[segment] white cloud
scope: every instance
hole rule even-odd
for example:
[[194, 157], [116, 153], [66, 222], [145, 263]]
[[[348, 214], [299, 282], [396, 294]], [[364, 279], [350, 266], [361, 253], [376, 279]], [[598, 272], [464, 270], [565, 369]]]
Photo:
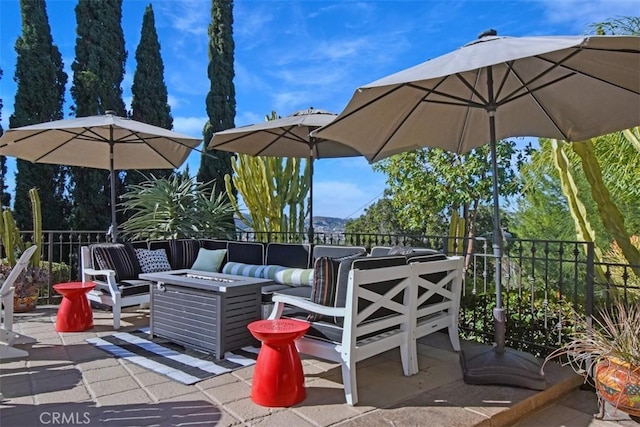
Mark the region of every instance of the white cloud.
[[590, 32], [588, 27], [592, 24], [626, 16], [637, 16], [640, 12], [640, 5], [637, 0], [592, 0], [588, 1], [578, 0], [541, 0], [541, 3], [546, 10], [546, 14], [549, 20], [553, 23], [564, 23], [568, 24], [573, 28], [575, 33], [582, 34]]
[[265, 27], [273, 20], [273, 10], [272, 3], [264, 3], [256, 2], [240, 3], [234, 4], [234, 22], [233, 31], [235, 40], [241, 41], [242, 49], [250, 49], [253, 44], [261, 42], [259, 37], [254, 37], [258, 33], [263, 32]]
[[266, 113], [258, 113], [250, 111], [242, 111], [237, 114], [235, 119], [235, 123], [236, 127], [248, 125], [258, 123], [265, 121], [265, 117]]
[[167, 102], [171, 108], [172, 112], [179, 108], [183, 105], [183, 101], [181, 98], [167, 94]]
[[208, 119], [207, 117], [173, 117], [173, 129], [174, 131], [198, 138], [202, 138], [202, 133], [204, 126]]
[[199, 36], [207, 36], [207, 29], [211, 16], [211, 3], [200, 0], [173, 0], [165, 2], [158, 2], [154, 5], [159, 13], [168, 21], [170, 27], [184, 35]]

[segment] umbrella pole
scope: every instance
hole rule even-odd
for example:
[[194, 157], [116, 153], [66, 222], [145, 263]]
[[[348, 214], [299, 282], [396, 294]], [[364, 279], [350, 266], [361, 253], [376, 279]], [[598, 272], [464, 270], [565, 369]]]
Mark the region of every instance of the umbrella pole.
[[489, 116], [490, 143], [492, 168], [493, 206], [494, 221], [493, 240], [493, 248], [495, 263], [496, 306], [493, 311], [495, 331], [495, 346], [475, 345], [463, 348], [460, 353], [460, 362], [462, 367], [464, 382], [470, 384], [494, 384], [523, 387], [536, 390], [544, 390], [546, 386], [546, 381], [542, 373], [541, 362], [531, 354], [505, 347], [506, 314], [502, 306], [501, 284], [502, 280], [502, 249], [503, 242], [499, 216], [498, 177], [495, 118], [496, 107], [493, 90], [492, 68], [488, 66], [487, 73], [488, 95], [487, 111]]
[[113, 145], [114, 147], [113, 136], [113, 128], [111, 128], [110, 147], [110, 193], [111, 215], [111, 225], [110, 229], [111, 233], [111, 238], [114, 243], [117, 241], [117, 233], [116, 204], [116, 186], [115, 181], [114, 160]]
[[308, 160], [309, 162], [310, 172], [309, 195], [309, 214], [310, 218], [309, 221], [308, 236], [309, 244], [313, 244], [314, 235], [313, 218], [313, 166], [314, 162], [313, 149], [313, 144], [310, 144], [310, 155]]

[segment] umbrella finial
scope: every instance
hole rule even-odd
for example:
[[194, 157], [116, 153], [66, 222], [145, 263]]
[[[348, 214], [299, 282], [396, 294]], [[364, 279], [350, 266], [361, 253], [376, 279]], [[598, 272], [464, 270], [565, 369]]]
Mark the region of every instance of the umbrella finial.
[[114, 116], [116, 115], [115, 111], [111, 110], [106, 110], [105, 113], [105, 115], [109, 115]]
[[478, 39], [482, 39], [484, 37], [493, 36], [497, 36], [497, 31], [494, 29], [489, 29], [479, 34]]

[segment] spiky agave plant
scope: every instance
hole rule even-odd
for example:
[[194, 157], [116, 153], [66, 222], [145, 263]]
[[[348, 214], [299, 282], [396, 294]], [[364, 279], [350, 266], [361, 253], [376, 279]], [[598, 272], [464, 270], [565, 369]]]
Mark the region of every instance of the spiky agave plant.
[[123, 225], [124, 235], [133, 240], [192, 237], [205, 235], [215, 237], [228, 234], [233, 229], [232, 216], [234, 207], [223, 197], [223, 193], [216, 194], [214, 186], [211, 182], [207, 183], [198, 182], [185, 171], [180, 173], [175, 173], [167, 177], [157, 178], [152, 175], [150, 179], [135, 185], [128, 186], [121, 205], [125, 211], [133, 212], [131, 216]]

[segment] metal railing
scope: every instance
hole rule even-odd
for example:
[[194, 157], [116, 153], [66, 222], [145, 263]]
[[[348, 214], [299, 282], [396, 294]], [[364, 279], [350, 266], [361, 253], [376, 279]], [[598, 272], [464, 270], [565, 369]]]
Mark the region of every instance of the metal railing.
[[[560, 344], [567, 334], [576, 315], [589, 319], [602, 307], [608, 306], [615, 298], [622, 298], [625, 302], [640, 301], [640, 278], [634, 271], [640, 271], [640, 266], [616, 263], [596, 262], [594, 244], [587, 242], [522, 239], [506, 239], [504, 246], [504, 255], [501, 263], [502, 273], [502, 301], [507, 313], [507, 344], [540, 355], [545, 355]], [[365, 246], [369, 250], [375, 246], [397, 246], [427, 247], [440, 250], [450, 255], [464, 255], [466, 272], [461, 303], [460, 324], [463, 335], [467, 338], [492, 343], [494, 330], [492, 312], [495, 302], [495, 260], [491, 243], [484, 238], [456, 239], [440, 236], [327, 232], [316, 232], [313, 244]], [[79, 280], [79, 256], [80, 246], [107, 241], [104, 231], [44, 231], [43, 260], [52, 272], [49, 286], [41, 294], [40, 303], [57, 303], [59, 298], [50, 286], [54, 283]], [[306, 233], [288, 233], [237, 231], [235, 240], [273, 242], [308, 242]], [[30, 232], [24, 232], [23, 240], [30, 240]], [[221, 238], [217, 236], [199, 235], [198, 238]]]

